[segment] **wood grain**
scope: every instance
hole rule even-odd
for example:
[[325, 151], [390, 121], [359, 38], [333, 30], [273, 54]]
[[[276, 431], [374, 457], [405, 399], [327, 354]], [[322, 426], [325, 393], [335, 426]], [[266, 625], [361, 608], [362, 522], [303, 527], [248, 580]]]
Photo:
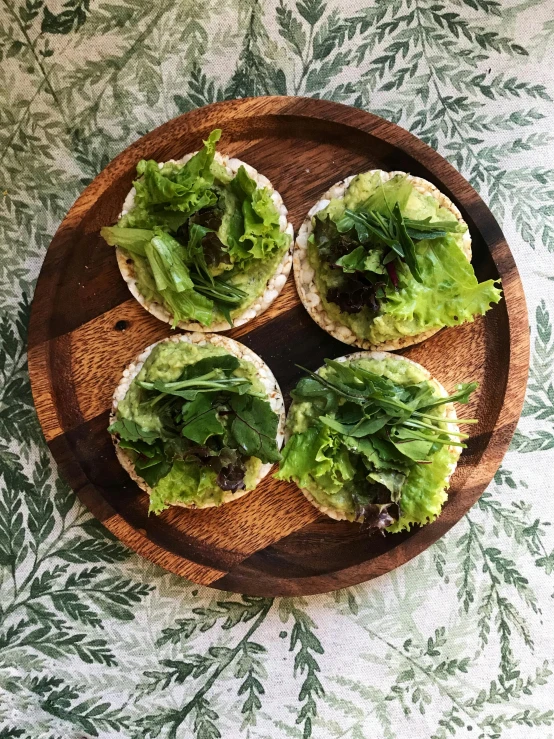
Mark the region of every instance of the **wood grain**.
[[[405, 130], [365, 112], [326, 101], [300, 98], [270, 97], [230, 101], [198, 109], [165, 124], [124, 150], [87, 188], [66, 215], [47, 252], [34, 297], [29, 335], [29, 366], [34, 398], [45, 437], [63, 474], [94, 514], [122, 541], [152, 561], [195, 582], [238, 592], [271, 596], [316, 593], [349, 586], [388, 572], [424, 550], [460, 519], [490, 482], [509, 444], [522, 408], [529, 362], [529, 332], [523, 291], [512, 255], [492, 214], [469, 184], [443, 158]], [[460, 381], [476, 380], [481, 384], [467, 411], [479, 419], [453, 478], [448, 500], [440, 519], [424, 528], [388, 537], [367, 537], [356, 524], [334, 521], [320, 515], [293, 486], [267, 478], [256, 491], [221, 508], [195, 512], [173, 507], [158, 517], [148, 515], [148, 500], [118, 464], [106, 429], [112, 393], [125, 365], [145, 346], [170, 334], [170, 328], [147, 313], [130, 295], [118, 271], [114, 251], [98, 236], [101, 226], [115, 222], [140, 158], [175, 159], [198, 147], [215, 126], [224, 129], [219, 151], [244, 159], [269, 178], [282, 195], [296, 229], [311, 206], [332, 183], [351, 174], [373, 168], [407, 171], [430, 180], [459, 206], [473, 236], [473, 261], [478, 279], [501, 278], [505, 299], [475, 323], [442, 331], [429, 340], [402, 353], [423, 364], [450, 390]], [[297, 363], [316, 370], [326, 357], [345, 355], [350, 349], [318, 328], [298, 301], [292, 277], [268, 312], [230, 333], [262, 356], [274, 372], [286, 397], [301, 375]]]

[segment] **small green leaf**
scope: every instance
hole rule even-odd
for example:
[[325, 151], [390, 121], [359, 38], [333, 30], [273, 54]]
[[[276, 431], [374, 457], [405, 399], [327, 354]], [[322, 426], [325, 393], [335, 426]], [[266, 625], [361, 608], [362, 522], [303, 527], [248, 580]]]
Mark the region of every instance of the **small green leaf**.
[[206, 394], [199, 394], [195, 400], [183, 406], [183, 419], [182, 435], [199, 444], [204, 444], [212, 436], [221, 436], [224, 432], [224, 427], [219, 419], [217, 408], [212, 406], [212, 402]]

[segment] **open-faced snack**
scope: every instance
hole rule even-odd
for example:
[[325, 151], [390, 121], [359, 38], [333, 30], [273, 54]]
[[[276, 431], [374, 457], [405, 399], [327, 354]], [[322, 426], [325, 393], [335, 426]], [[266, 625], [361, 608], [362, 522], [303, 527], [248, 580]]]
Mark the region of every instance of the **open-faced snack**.
[[332, 187], [310, 211], [297, 236], [294, 254], [294, 275], [300, 298], [313, 319], [335, 338], [363, 349], [393, 350], [423, 341], [444, 327], [470, 322], [500, 300], [501, 293], [492, 279], [479, 284], [471, 264], [471, 237], [457, 207], [431, 183], [405, 173], [373, 170], [346, 179]]
[[477, 384], [460, 384], [451, 396], [423, 367], [402, 356], [383, 352], [359, 352], [334, 360], [325, 360], [325, 366], [301, 379], [292, 394], [293, 401], [287, 417], [285, 446], [276, 478], [296, 482], [310, 502], [325, 514], [338, 520], [360, 521], [367, 527], [395, 532], [432, 521], [438, 516], [447, 497], [447, 488], [467, 435], [460, 433], [457, 423], [476, 423], [472, 420], [458, 421], [453, 402], [466, 403]]
[[218, 506], [240, 497], [254, 489], [280, 457], [279, 450], [283, 441], [285, 415], [282, 395], [273, 374], [260, 357], [243, 345], [225, 336], [195, 333], [178, 335], [149, 346], [126, 368], [114, 393], [110, 429], [119, 461], [129, 474], [150, 497], [150, 511], [158, 513], [171, 505], [198, 508]]
[[147, 310], [161, 320], [190, 331], [221, 331], [244, 324], [264, 311], [282, 290], [293, 263], [290, 251], [293, 233], [282, 198], [267, 179], [246, 163], [218, 153], [215, 148], [222, 131], [214, 129], [200, 151], [187, 155], [180, 160], [163, 163], [141, 160], [137, 166], [137, 179], [125, 202], [117, 226], [102, 228], [101, 234], [108, 243], [117, 247], [117, 257], [119, 268], [133, 295]]

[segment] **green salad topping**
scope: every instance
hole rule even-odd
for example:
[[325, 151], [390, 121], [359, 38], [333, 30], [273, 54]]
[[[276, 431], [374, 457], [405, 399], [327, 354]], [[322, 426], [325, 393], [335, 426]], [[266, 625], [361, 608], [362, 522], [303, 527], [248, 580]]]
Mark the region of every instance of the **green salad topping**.
[[262, 463], [273, 463], [280, 459], [276, 439], [279, 417], [272, 409], [252, 364], [211, 345], [196, 346], [183, 342], [163, 342], [154, 348], [118, 406], [115, 419], [108, 431], [118, 437], [120, 447], [128, 451], [137, 473], [151, 488], [150, 510], [158, 513], [174, 503], [221, 503], [225, 492], [253, 488]]
[[492, 279], [478, 284], [473, 268], [462, 251], [462, 234], [466, 229], [433, 195], [420, 193], [406, 176], [398, 175], [382, 183], [379, 173], [365, 173], [354, 178], [342, 199], [334, 199], [312, 218], [313, 230], [309, 240], [308, 258], [315, 271], [316, 285], [325, 309], [333, 319], [347, 326], [359, 337], [377, 345], [408, 336], [415, 336], [426, 331], [473, 321], [476, 316], [484, 314], [493, 303], [499, 302], [501, 294]]
[[224, 167], [214, 160], [216, 144], [221, 135], [221, 130], [214, 130], [200, 151], [184, 164], [166, 163], [161, 166], [154, 160], [141, 160], [137, 166], [136, 194], [133, 207], [115, 226], [102, 228], [101, 234], [108, 244], [122, 248], [134, 261], [138, 289], [146, 298], [163, 304], [172, 317], [174, 326], [181, 321], [196, 321], [206, 326], [224, 319], [229, 323], [259, 297], [290, 244], [290, 236], [279, 229], [279, 213], [267, 188], [258, 187], [242, 165], [232, 179]]
[[[436, 518], [446, 497], [447, 480], [458, 454], [451, 449], [463, 448], [468, 435], [450, 429], [445, 419], [445, 404], [455, 402], [466, 404], [477, 383], [461, 384], [452, 396], [442, 397], [420, 369], [411, 363], [390, 359], [360, 359], [344, 362], [327, 360], [319, 373], [308, 372], [291, 393], [293, 401], [287, 421], [288, 438], [277, 479], [293, 481], [312, 495], [318, 504], [336, 509], [352, 520], [360, 521], [369, 528], [398, 531], [416, 524], [424, 524]], [[457, 423], [476, 423], [471, 418]]]

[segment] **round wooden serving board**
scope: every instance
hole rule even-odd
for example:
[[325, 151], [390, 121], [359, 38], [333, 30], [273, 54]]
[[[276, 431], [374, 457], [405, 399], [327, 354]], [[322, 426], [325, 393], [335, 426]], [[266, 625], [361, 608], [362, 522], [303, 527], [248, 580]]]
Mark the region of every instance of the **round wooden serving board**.
[[[34, 297], [29, 336], [29, 367], [34, 398], [45, 438], [64, 476], [93, 513], [120, 540], [150, 560], [197, 583], [235, 592], [270, 596], [320, 593], [360, 583], [392, 570], [424, 550], [451, 528], [478, 499], [497, 469], [507, 449], [522, 408], [529, 362], [529, 330], [522, 286], [511, 252], [495, 219], [472, 187], [438, 154], [403, 129], [364, 111], [318, 99], [268, 97], [223, 102], [190, 112], [167, 123], [142, 138], [116, 157], [83, 192], [63, 221], [48, 250]], [[283, 197], [296, 231], [315, 200], [332, 184], [349, 175], [374, 168], [405, 171], [430, 180], [459, 206], [473, 236], [473, 263], [479, 280], [502, 278], [504, 300], [472, 324], [441, 331], [430, 340], [403, 352], [424, 366], [450, 390], [460, 381], [478, 380], [480, 387], [465, 414], [479, 419], [458, 465], [442, 515], [430, 526], [396, 535], [369, 536], [356, 524], [332, 521], [310, 505], [295, 485], [276, 481], [269, 475], [255, 491], [220, 508], [195, 511], [175, 507], [158, 516], [148, 516], [148, 499], [118, 464], [107, 429], [112, 394], [124, 367], [142, 348], [171, 334], [170, 328], [145, 311], [130, 294], [117, 268], [115, 252], [99, 235], [100, 227], [115, 223], [140, 159], [168, 160], [198, 149], [211, 130], [217, 127], [224, 131], [217, 150], [244, 160], [266, 175]], [[316, 370], [326, 357], [334, 358], [356, 350], [331, 338], [314, 323], [298, 300], [292, 274], [279, 298], [258, 319], [228, 333], [257, 352], [275, 373], [286, 399], [301, 375], [296, 363]]]

